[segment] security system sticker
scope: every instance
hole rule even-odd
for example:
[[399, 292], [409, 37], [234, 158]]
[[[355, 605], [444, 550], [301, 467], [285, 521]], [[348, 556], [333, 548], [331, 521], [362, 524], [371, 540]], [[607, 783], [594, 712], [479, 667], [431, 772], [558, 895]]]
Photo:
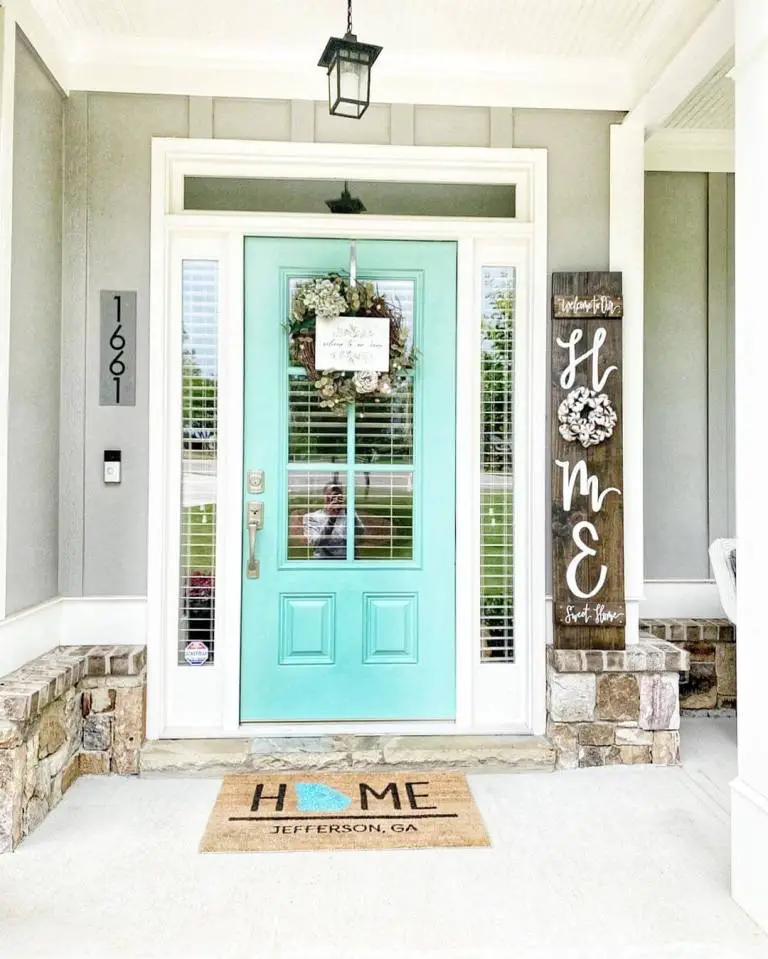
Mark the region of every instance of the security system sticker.
[[191, 641], [186, 645], [184, 654], [186, 662], [190, 665], [201, 665], [206, 663], [209, 658], [209, 650], [205, 643], [198, 641]]

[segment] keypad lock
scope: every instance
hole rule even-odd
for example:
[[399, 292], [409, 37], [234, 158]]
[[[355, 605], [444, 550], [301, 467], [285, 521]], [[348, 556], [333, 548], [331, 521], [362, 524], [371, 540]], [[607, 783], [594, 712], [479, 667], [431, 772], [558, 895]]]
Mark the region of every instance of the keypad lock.
[[247, 475], [247, 492], [252, 495], [263, 494], [265, 490], [265, 477], [264, 470], [248, 470]]

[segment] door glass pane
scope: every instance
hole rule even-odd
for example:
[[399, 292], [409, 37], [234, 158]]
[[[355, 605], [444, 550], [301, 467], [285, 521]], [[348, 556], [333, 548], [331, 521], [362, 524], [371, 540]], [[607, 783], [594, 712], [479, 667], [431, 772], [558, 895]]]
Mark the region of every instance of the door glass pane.
[[407, 343], [410, 347], [413, 341], [415, 284], [411, 279], [374, 278], [374, 282], [378, 292], [391, 303], [396, 305], [401, 311], [403, 322], [409, 332]]
[[483, 314], [482, 319], [481, 381], [481, 655], [482, 660], [514, 661], [514, 396], [515, 374], [515, 272], [513, 268], [492, 267], [482, 269]]
[[328, 463], [345, 462], [347, 457], [347, 414], [345, 409], [332, 411], [320, 405], [319, 395], [314, 383], [309, 381], [305, 374], [289, 374], [289, 435], [288, 439], [289, 459], [291, 463], [308, 462]]
[[[289, 560], [409, 560], [413, 558], [413, 472], [379, 472], [384, 465], [411, 466], [414, 458], [414, 378], [399, 381], [390, 395], [360, 396], [350, 408], [332, 411], [322, 406], [317, 388], [304, 371], [293, 367], [288, 370], [288, 465], [303, 464], [306, 470], [287, 469], [287, 556]], [[413, 340], [415, 283], [410, 279], [372, 279], [379, 291], [400, 309], [410, 344]], [[355, 483], [355, 529], [347, 535], [347, 488]], [[289, 300], [302, 279], [289, 279]], [[339, 464], [339, 470], [328, 471], [329, 464]]]
[[178, 664], [213, 664], [215, 655], [214, 619], [215, 607], [215, 559], [217, 504], [217, 444], [218, 422], [217, 394], [218, 356], [218, 290], [219, 268], [217, 261], [185, 260], [182, 264], [182, 435], [180, 578], [178, 641]]
[[410, 464], [413, 458], [413, 383], [410, 378], [399, 384], [390, 397], [363, 397], [356, 403], [355, 416], [355, 459], [357, 463]]
[[356, 557], [363, 560], [412, 560], [414, 539], [413, 514], [413, 472], [376, 472], [357, 471], [355, 477]]
[[346, 473], [289, 471], [287, 475], [288, 497], [288, 559], [293, 560], [346, 560], [347, 553]]

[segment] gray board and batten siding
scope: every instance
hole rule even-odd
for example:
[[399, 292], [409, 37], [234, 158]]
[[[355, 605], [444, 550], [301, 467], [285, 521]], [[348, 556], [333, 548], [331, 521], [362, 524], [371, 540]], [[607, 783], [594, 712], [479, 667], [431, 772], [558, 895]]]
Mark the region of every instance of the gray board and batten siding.
[[9, 367], [6, 613], [11, 614], [40, 603], [58, 594], [59, 441], [62, 243], [63, 139], [64, 97], [20, 32], [16, 34], [13, 138], [14, 142], [12, 212]]
[[[66, 103], [65, 201], [64, 350], [62, 385], [62, 420], [60, 528], [81, 534], [62, 537], [60, 556], [60, 591], [65, 595], [145, 595], [146, 586], [148, 437], [148, 318], [150, 198], [150, 145], [152, 137], [215, 137], [278, 140], [547, 148], [549, 152], [549, 270], [607, 269], [609, 253], [609, 127], [623, 118], [619, 113], [374, 105], [358, 124], [329, 117], [325, 103], [75, 93]], [[137, 349], [136, 406], [120, 408], [98, 406], [99, 294], [101, 290], [137, 290]], [[105, 487], [101, 480], [101, 454], [110, 447], [123, 449], [123, 481], [120, 487]]]
[[[427, 145], [547, 147], [549, 153], [549, 270], [607, 270], [609, 239], [609, 126], [622, 118], [611, 113], [374, 105], [359, 124], [330, 118], [324, 103], [76, 93], [66, 101], [22, 40], [17, 55], [9, 447], [8, 612], [15, 611], [57, 595], [143, 595], [146, 591], [148, 435], [148, 333], [150, 145], [152, 136], [338, 141]], [[646, 208], [645, 491], [646, 579], [708, 579], [706, 546], [713, 537], [733, 533], [733, 180], [725, 175], [648, 173]], [[100, 290], [137, 290], [138, 303], [136, 406], [119, 408], [99, 407]], [[103, 449], [123, 450], [122, 486], [105, 488], [100, 478]]]
[[708, 546], [714, 539], [735, 534], [734, 461], [734, 388], [733, 225], [734, 180], [731, 174], [653, 172], [646, 175], [646, 261], [644, 411], [644, 478], [645, 580], [710, 580]]

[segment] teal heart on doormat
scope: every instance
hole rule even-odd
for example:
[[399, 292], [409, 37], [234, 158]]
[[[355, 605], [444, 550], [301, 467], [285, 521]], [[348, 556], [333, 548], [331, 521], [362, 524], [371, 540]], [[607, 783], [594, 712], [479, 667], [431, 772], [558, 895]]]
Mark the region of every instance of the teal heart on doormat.
[[345, 811], [352, 803], [351, 798], [345, 794], [322, 783], [296, 783], [295, 787], [297, 798], [297, 807], [300, 812], [314, 812], [318, 813], [327, 812]]

